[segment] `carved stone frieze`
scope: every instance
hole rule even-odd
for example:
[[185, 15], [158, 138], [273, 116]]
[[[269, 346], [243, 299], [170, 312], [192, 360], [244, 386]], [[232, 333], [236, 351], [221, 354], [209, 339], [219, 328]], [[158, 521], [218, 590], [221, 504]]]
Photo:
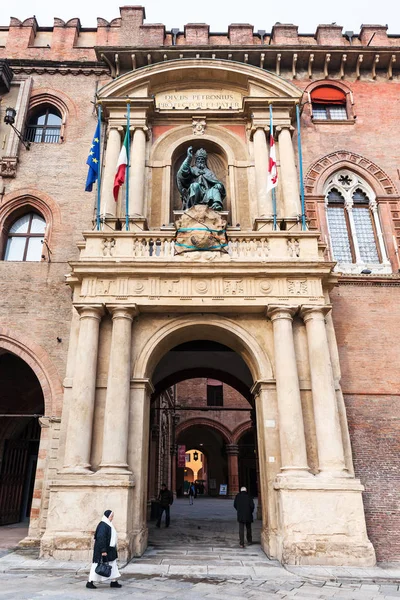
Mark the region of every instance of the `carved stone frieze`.
[[292, 238], [287, 240], [288, 253], [291, 258], [300, 257], [300, 244], [298, 239], [294, 239]]
[[2, 157], [0, 163], [0, 175], [3, 177], [12, 178], [16, 177], [18, 160], [18, 157]]
[[150, 303], [156, 299], [162, 299], [167, 303], [183, 299], [201, 303], [218, 299], [225, 299], [235, 303], [236, 298], [239, 305], [243, 302], [257, 300], [264, 303], [267, 298], [289, 299], [295, 296], [304, 296], [313, 301], [323, 298], [320, 280], [295, 277], [291, 278], [273, 278], [245, 276], [235, 277], [230, 277], [219, 275], [205, 277], [189, 275], [183, 276], [167, 276], [143, 277], [137, 276], [121, 277], [114, 279], [90, 277], [84, 278], [80, 290], [80, 298], [97, 299], [98, 302], [109, 302], [113, 298], [117, 300], [131, 300], [143, 304]]
[[116, 243], [114, 238], [104, 238], [102, 241], [102, 246], [103, 256], [113, 256], [113, 250], [115, 246]]
[[308, 281], [305, 279], [288, 279], [287, 282], [287, 286], [288, 294], [291, 295], [307, 295], [308, 293]]

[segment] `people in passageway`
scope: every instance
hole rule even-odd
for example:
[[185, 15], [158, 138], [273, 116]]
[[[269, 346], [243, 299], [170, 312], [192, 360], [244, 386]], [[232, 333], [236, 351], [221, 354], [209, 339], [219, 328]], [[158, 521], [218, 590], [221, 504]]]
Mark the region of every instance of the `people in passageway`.
[[239, 541], [240, 547], [244, 548], [244, 528], [246, 525], [246, 535], [248, 544], [252, 544], [252, 528], [254, 505], [254, 501], [248, 493], [246, 487], [242, 486], [239, 492], [234, 499], [234, 507], [237, 512], [237, 520], [239, 523]]
[[158, 498], [159, 506], [159, 514], [158, 519], [156, 523], [156, 527], [160, 528], [162, 517], [165, 510], [165, 526], [169, 528], [170, 522], [170, 507], [173, 502], [173, 495], [171, 491], [167, 487], [165, 483], [163, 483], [160, 490]]
[[[118, 538], [116, 530], [112, 522], [115, 514], [110, 510], [106, 510], [96, 529], [94, 536], [95, 541], [94, 545], [93, 560], [89, 575], [89, 579], [85, 586], [90, 589], [97, 589], [93, 582], [110, 582], [110, 587], [115, 588], [120, 588], [123, 586], [116, 580], [121, 576], [117, 564], [117, 544]], [[95, 570], [101, 562], [107, 562], [111, 568], [111, 573], [109, 577], [100, 576]]]
[[194, 483], [192, 482], [189, 487], [189, 504], [192, 505], [193, 505], [194, 501], [194, 499], [196, 496], [196, 489]]

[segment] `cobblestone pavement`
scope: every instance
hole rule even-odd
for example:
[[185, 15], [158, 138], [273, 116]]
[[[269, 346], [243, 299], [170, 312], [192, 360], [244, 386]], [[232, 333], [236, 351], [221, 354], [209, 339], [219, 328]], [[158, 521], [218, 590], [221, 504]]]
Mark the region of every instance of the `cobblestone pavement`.
[[147, 600], [186, 600], [217, 599], [237, 600], [246, 598], [265, 600], [291, 598], [305, 599], [366, 600], [400, 600], [399, 584], [346, 583], [305, 580], [301, 577], [283, 573], [279, 576], [264, 577], [255, 579], [244, 578], [226, 579], [205, 577], [201, 578], [187, 576], [170, 575], [166, 577], [152, 576], [123, 576], [121, 589], [112, 589], [98, 583], [98, 590], [85, 589], [86, 578], [82, 575], [67, 574], [63, 575], [47, 574], [43, 573], [8, 573], [0, 575], [0, 600], [34, 600], [38, 599], [71, 600], [100, 597], [104, 600], [119, 598], [147, 598]]
[[156, 529], [153, 522], [149, 524], [149, 547], [143, 556], [121, 567], [123, 588], [117, 590], [100, 583], [97, 590], [85, 589], [89, 564], [40, 559], [31, 551], [9, 552], [0, 559], [0, 600], [33, 600], [41, 598], [64, 600], [84, 599], [94, 596], [104, 598], [145, 597], [149, 600], [200, 599], [225, 599], [234, 600], [251, 598], [263, 600], [280, 598], [358, 600], [400, 600], [400, 565], [369, 568], [333, 567], [283, 567], [276, 561], [268, 559], [260, 547], [260, 521], [254, 523], [253, 536], [255, 543], [241, 550], [238, 545], [238, 529], [231, 502], [227, 500], [198, 499], [193, 508], [188, 506], [187, 499], [174, 502], [170, 529]]

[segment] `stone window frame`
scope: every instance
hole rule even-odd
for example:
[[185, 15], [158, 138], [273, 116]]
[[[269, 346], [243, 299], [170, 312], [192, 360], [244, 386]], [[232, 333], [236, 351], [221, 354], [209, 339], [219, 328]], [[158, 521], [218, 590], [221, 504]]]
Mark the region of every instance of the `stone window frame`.
[[[5, 240], [2, 260], [5, 262], [41, 262], [43, 259], [43, 249], [40, 254], [41, 258], [38, 260], [28, 260], [28, 250], [30, 247], [30, 241], [33, 239], [42, 239], [42, 245], [44, 242], [44, 238], [47, 225], [43, 215], [33, 210], [29, 210], [28, 212], [24, 212], [16, 217], [5, 232], [7, 239]], [[8, 243], [11, 238], [20, 238], [25, 240], [23, 253], [23, 257], [19, 260], [15, 259], [8, 259], [6, 258]], [[11, 233], [11, 229], [19, 220], [25, 216], [29, 216], [29, 219], [27, 231], [22, 233]], [[32, 223], [35, 216], [40, 218], [44, 223], [44, 231], [39, 233], [33, 233], [31, 230]]]
[[[348, 86], [341, 82], [335, 80], [323, 79], [324, 80], [315, 81], [309, 84], [304, 90], [307, 95], [307, 102], [309, 105], [309, 110], [312, 123], [317, 124], [341, 124], [354, 125], [356, 121], [355, 104], [353, 92]], [[346, 97], [346, 111], [347, 119], [317, 119], [313, 118], [312, 101], [311, 95], [313, 91], [320, 87], [325, 87], [327, 86], [336, 88], [344, 93]]]
[[[57, 142], [50, 144], [53, 146], [65, 142], [67, 123], [69, 112], [67, 105], [64, 100], [54, 94], [47, 92], [42, 92], [44, 93], [32, 94], [30, 101], [26, 119], [24, 137], [25, 137], [27, 129], [32, 118], [41, 108], [47, 109], [52, 107], [61, 114], [61, 123], [59, 133], [59, 138]], [[46, 142], [31, 142], [35, 144], [41, 144]]]
[[[61, 134], [63, 119], [62, 114], [58, 108], [53, 104], [47, 103], [43, 103], [33, 109], [30, 109], [27, 119], [25, 130], [24, 139], [31, 143], [49, 143], [53, 144], [62, 142], [63, 140]], [[60, 125], [48, 125], [48, 118], [50, 113], [60, 119]], [[45, 121], [43, 125], [37, 123], [37, 118], [43, 114], [45, 115]], [[41, 139], [36, 141], [37, 129], [41, 129]], [[48, 131], [53, 129], [54, 133], [50, 136], [55, 140], [48, 139]], [[34, 133], [33, 138], [30, 134], [32, 132]]]
[[[342, 168], [329, 176], [325, 182], [323, 189], [325, 201], [325, 211], [326, 223], [329, 236], [329, 245], [332, 258], [336, 261], [333, 249], [331, 227], [327, 208], [333, 208], [334, 203], [329, 203], [328, 195], [331, 190], [337, 190], [343, 198], [343, 208], [348, 238], [352, 256], [352, 262], [338, 262], [333, 270], [347, 274], [359, 274], [366, 270], [372, 273], [389, 274], [392, 270], [384, 242], [382, 229], [379, 214], [379, 208], [375, 192], [369, 184], [358, 174], [350, 169]], [[353, 194], [360, 189], [367, 197], [376, 249], [380, 262], [366, 261], [361, 258], [354, 216], [354, 205]], [[359, 203], [360, 208], [365, 208], [365, 204]], [[348, 183], [342, 183], [346, 177]]]
[[[9, 231], [12, 225], [21, 217], [28, 213], [36, 213], [44, 219], [46, 224], [43, 240], [43, 244], [49, 249], [51, 246], [51, 240], [54, 221], [53, 212], [48, 204], [42, 199], [29, 194], [23, 194], [12, 199], [8, 202], [5, 202], [3, 206], [0, 210], [0, 261], [5, 263], [5, 255]], [[28, 264], [30, 262], [33, 264], [40, 262], [49, 262], [50, 252], [43, 252], [41, 261], [11, 261], [12, 262]]]

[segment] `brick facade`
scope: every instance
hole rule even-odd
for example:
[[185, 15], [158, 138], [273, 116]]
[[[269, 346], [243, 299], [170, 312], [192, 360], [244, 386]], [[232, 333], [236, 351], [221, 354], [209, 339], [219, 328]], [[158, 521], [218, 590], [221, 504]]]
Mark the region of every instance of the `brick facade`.
[[[122, 7], [120, 17], [110, 22], [98, 18], [97, 28], [82, 29], [78, 18], [65, 22], [56, 18], [52, 28], [40, 28], [34, 17], [22, 21], [12, 18], [8, 29], [0, 31], [0, 60], [7, 58], [14, 73], [14, 83], [29, 80], [32, 84], [29, 102], [36, 97], [55, 96], [65, 108], [63, 141], [59, 144], [33, 144], [29, 152], [19, 146], [16, 177], [0, 177], [0, 221], [4, 238], [7, 210], [21, 199], [45, 212], [51, 225], [47, 242], [52, 254], [39, 263], [0, 262], [0, 347], [26, 360], [42, 384], [47, 416], [56, 419], [56, 425], [42, 430], [42, 444], [31, 518], [39, 519], [43, 481], [49, 479], [48, 468], [55, 470], [62, 402], [62, 382], [65, 378], [72, 309], [70, 288], [65, 285], [65, 274], [70, 271], [69, 263], [78, 257], [77, 244], [82, 241], [82, 231], [94, 229], [95, 193], [87, 194], [82, 190], [87, 171], [86, 160], [96, 121], [92, 103], [97, 90], [123, 71], [181, 56], [194, 56], [193, 51], [273, 70], [307, 93], [314, 82], [337, 82], [351, 94], [352, 119], [345, 123], [313, 123], [310, 105], [304, 104], [301, 122], [306, 195], [311, 225], [322, 231], [322, 243], [329, 234], [324, 216], [324, 199], [321, 191], [325, 176], [338, 168], [356, 169], [374, 189], [379, 205], [384, 241], [394, 274], [386, 276], [362, 275], [342, 278], [331, 294], [349, 428], [356, 474], [365, 486], [364, 499], [368, 531], [379, 561], [400, 561], [399, 461], [400, 441], [400, 404], [399, 337], [396, 332], [400, 317], [398, 243], [400, 238], [399, 141], [395, 132], [399, 122], [399, 36], [387, 36], [386, 26], [364, 25], [350, 43], [337, 25], [319, 25], [315, 36], [299, 34], [296, 25], [277, 24], [261, 39], [250, 24], [231, 24], [223, 35], [211, 33], [207, 24], [189, 24], [175, 36], [162, 25], [145, 24], [143, 7]], [[178, 384], [178, 397], [198, 406], [205, 403], [205, 380], [196, 379]], [[232, 437], [249, 418], [249, 412], [207, 412], [202, 414], [224, 425]], [[16, 104], [15, 88], [0, 93], [1, 107], [0, 139], [11, 132], [2, 121], [8, 100]], [[248, 408], [248, 402], [229, 386], [223, 385], [227, 407]], [[242, 125], [232, 124], [225, 126], [245, 143], [247, 133]], [[153, 127], [153, 142], [172, 126], [160, 124]], [[348, 52], [347, 73], [340, 77], [340, 56]], [[308, 74], [310, 53], [316, 54], [312, 73]], [[374, 77], [373, 58], [379, 53], [381, 57]], [[356, 68], [358, 54], [363, 55], [359, 77]], [[184, 419], [194, 419], [199, 413], [186, 412]], [[332, 57], [326, 62], [327, 46]], [[51, 441], [51, 457], [46, 450]], [[0, 161], [7, 155], [2, 148]], [[391, 59], [397, 52], [397, 62]]]

